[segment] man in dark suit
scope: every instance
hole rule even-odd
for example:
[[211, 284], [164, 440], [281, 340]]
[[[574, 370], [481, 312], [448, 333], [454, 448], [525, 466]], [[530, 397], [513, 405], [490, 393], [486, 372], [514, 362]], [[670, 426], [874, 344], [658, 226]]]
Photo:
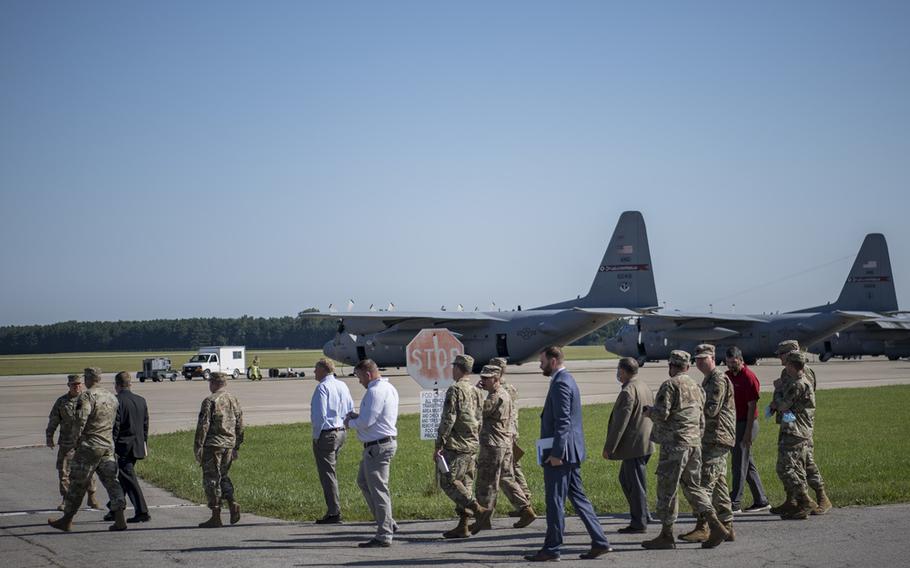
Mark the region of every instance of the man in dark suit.
[[128, 523], [148, 522], [150, 518], [147, 505], [134, 469], [135, 462], [146, 457], [149, 421], [146, 402], [144, 398], [131, 392], [131, 376], [129, 372], [121, 371], [115, 377], [115, 388], [119, 404], [113, 431], [118, 467], [119, 482], [125, 494], [133, 504], [135, 515], [127, 520]]
[[584, 491], [580, 474], [580, 466], [586, 456], [580, 395], [576, 382], [563, 365], [563, 353], [559, 347], [552, 346], [545, 349], [540, 356], [540, 368], [545, 376], [552, 377], [541, 418], [541, 440], [552, 440], [552, 447], [543, 453], [547, 529], [544, 545], [536, 554], [524, 557], [530, 562], [559, 561], [565, 523], [564, 505], [568, 496], [592, 540], [591, 549], [579, 557], [583, 559], [593, 559], [612, 551], [594, 510]]
[[622, 460], [619, 475], [619, 481], [630, 508], [630, 525], [619, 529], [618, 533], [645, 533], [649, 515], [647, 499], [647, 464], [654, 448], [650, 438], [652, 422], [643, 416], [643, 408], [654, 404], [652, 391], [638, 376], [639, 365], [634, 358], [624, 358], [619, 361], [617, 372], [617, 381], [623, 385], [610, 416], [607, 436], [603, 452], [603, 458], [611, 460]]

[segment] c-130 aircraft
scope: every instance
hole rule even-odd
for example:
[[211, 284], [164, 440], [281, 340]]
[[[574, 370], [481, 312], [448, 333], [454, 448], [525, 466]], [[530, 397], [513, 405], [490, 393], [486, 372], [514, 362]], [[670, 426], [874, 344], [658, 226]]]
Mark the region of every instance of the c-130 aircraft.
[[[759, 357], [774, 357], [778, 342], [794, 338], [804, 347], [821, 341], [861, 321], [869, 321], [879, 316], [875, 312], [889, 312], [898, 309], [886, 242], [882, 234], [868, 234], [864, 241], [838, 298], [835, 302], [782, 314], [743, 315], [739, 314], [669, 312], [632, 318], [604, 343], [607, 350], [622, 356], [635, 357], [642, 366], [647, 361], [666, 360], [673, 349], [691, 350], [700, 343], [712, 343], [717, 346], [717, 357], [722, 358], [727, 347], [736, 346], [740, 348], [747, 363], [754, 364]], [[830, 354], [822, 353], [822, 360], [830, 359]]]
[[512, 363], [522, 363], [534, 358], [548, 345], [566, 345], [601, 327], [611, 320], [638, 314], [639, 310], [656, 308], [657, 300], [644, 221], [640, 211], [627, 211], [621, 215], [587, 295], [576, 299], [518, 311], [470, 312], [403, 312], [395, 311], [348, 313], [319, 312], [303, 313], [301, 317], [339, 319], [336, 336], [324, 345], [323, 352], [330, 358], [353, 365], [369, 357], [382, 367], [405, 367], [407, 345], [422, 328], [447, 328], [462, 342], [466, 352], [475, 358], [477, 370], [491, 357], [505, 357]]

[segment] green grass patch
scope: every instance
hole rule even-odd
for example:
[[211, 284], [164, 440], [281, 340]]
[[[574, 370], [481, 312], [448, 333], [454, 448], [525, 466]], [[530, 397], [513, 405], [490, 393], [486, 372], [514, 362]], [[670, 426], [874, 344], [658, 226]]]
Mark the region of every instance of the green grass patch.
[[[66, 374], [80, 372], [87, 367], [99, 367], [106, 372], [125, 370], [133, 372], [141, 370], [143, 358], [162, 356], [170, 358], [174, 369], [179, 369], [196, 351], [160, 351], [156, 352], [107, 352], [18, 355], [0, 355], [0, 376], [47, 374]], [[311, 349], [307, 350], [263, 350], [247, 351], [247, 365], [251, 364], [254, 356], [259, 355], [264, 376], [267, 376], [267, 369], [271, 367], [284, 368], [311, 369], [317, 360], [323, 356], [321, 350]], [[565, 348], [567, 360], [611, 359], [617, 356], [607, 352], [602, 346], [570, 346]]]
[[[910, 422], [906, 418], [906, 409], [910, 403], [910, 386], [819, 391], [815, 439], [816, 458], [835, 506], [884, 504], [910, 501], [910, 479], [904, 474], [910, 467]], [[230, 471], [239, 498], [248, 512], [290, 520], [313, 520], [326, 512], [312, 453], [309, 423], [248, 428], [241, 456]], [[453, 517], [452, 503], [435, 487], [432, 454], [433, 442], [419, 440], [418, 415], [406, 415], [399, 418], [399, 450], [392, 463], [391, 483], [396, 519], [432, 519]], [[200, 469], [193, 460], [191, 431], [155, 436], [150, 440], [151, 457], [137, 466], [144, 479], [190, 501], [204, 503]], [[611, 406], [600, 404], [584, 406], [584, 419], [589, 458], [582, 469], [586, 491], [599, 512], [622, 512], [628, 509], [617, 480], [619, 463], [600, 458]], [[351, 520], [366, 520], [370, 517], [355, 481], [362, 448], [351, 431], [340, 456], [338, 475], [344, 516]], [[755, 446], [758, 469], [770, 498], [776, 503], [783, 499], [783, 490], [775, 473], [777, 428], [772, 421], [762, 419], [761, 431]], [[544, 511], [542, 470], [533, 462], [533, 451], [522, 461], [533, 495], [534, 508]], [[531, 449], [539, 431], [539, 409], [530, 408], [521, 410], [522, 447]], [[657, 455], [649, 462], [649, 492], [653, 507]], [[507, 511], [508, 502], [502, 497], [497, 505], [500, 513]], [[682, 510], [688, 509], [684, 499], [680, 496]], [[751, 504], [747, 495], [743, 506]]]
[[[87, 367], [99, 367], [106, 372], [113, 372], [124, 370], [134, 372], [142, 369], [143, 358], [163, 356], [171, 359], [172, 367], [178, 371], [196, 351], [158, 351], [156, 352], [122, 352], [72, 353], [29, 355], [0, 355], [0, 376], [44, 374], [64, 374], [80, 372]], [[268, 367], [311, 369], [317, 360], [323, 356], [321, 350], [247, 350], [247, 365], [251, 364], [255, 356], [259, 354], [264, 376]]]

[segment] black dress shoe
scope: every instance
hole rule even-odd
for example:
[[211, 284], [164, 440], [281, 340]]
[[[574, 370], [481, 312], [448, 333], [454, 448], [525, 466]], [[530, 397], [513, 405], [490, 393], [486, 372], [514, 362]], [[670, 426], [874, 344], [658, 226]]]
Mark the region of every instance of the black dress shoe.
[[612, 547], [600, 548], [602, 547], [593, 547], [587, 552], [580, 554], [578, 558], [585, 559], [595, 559], [613, 551]]
[[138, 514], [134, 516], [127, 519], [126, 523], [133, 523], [148, 522], [152, 519], [148, 513]]
[[315, 520], [315, 524], [338, 524], [342, 522], [341, 515], [325, 515], [323, 518]]
[[533, 555], [527, 555], [524, 557], [526, 561], [531, 562], [556, 562], [560, 561], [560, 556], [542, 550]]
[[378, 548], [382, 547], [383, 548], [392, 546], [390, 542], [381, 541], [373, 539], [365, 542], [358, 543], [358, 547], [363, 548]]
[[629, 526], [617, 529], [617, 533], [624, 534], [643, 534], [647, 532], [647, 529], [644, 527], [638, 528]]
[[104, 515], [103, 520], [107, 522], [110, 522], [114, 520], [114, 513], [112, 512], [108, 512], [108, 513]]

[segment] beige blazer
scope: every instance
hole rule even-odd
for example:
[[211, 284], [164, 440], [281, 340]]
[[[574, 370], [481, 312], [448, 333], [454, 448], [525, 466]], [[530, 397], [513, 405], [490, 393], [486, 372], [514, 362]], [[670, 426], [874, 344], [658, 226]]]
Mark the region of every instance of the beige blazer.
[[617, 398], [610, 416], [606, 441], [604, 448], [610, 454], [610, 459], [621, 460], [641, 457], [653, 453], [654, 447], [650, 439], [652, 421], [643, 416], [642, 410], [644, 406], [652, 406], [654, 402], [653, 395], [649, 387], [641, 380], [636, 375], [623, 387]]

